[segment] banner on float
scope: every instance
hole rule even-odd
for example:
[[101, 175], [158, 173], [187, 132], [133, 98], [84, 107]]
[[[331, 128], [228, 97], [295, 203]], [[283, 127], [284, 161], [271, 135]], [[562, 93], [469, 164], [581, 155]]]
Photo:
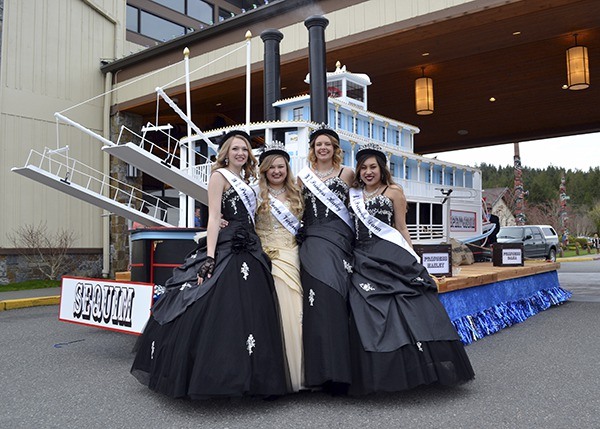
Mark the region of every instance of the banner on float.
[[460, 232], [477, 232], [476, 212], [457, 210], [450, 210], [450, 230]]
[[146, 283], [137, 283], [88, 278], [62, 277], [61, 294], [59, 313], [59, 320], [127, 333], [136, 334], [141, 333], [150, 315], [150, 311], [153, 301], [153, 285]]

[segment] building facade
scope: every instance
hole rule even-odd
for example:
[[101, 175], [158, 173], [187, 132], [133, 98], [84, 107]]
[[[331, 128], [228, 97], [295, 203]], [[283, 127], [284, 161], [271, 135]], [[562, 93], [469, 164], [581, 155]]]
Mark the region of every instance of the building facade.
[[[13, 173], [10, 169], [27, 164], [31, 149], [40, 153], [67, 148], [69, 156], [104, 174], [113, 176], [135, 185], [141, 178], [129, 179], [126, 166], [101, 151], [102, 142], [72, 126], [57, 121], [54, 114], [58, 112], [109, 140], [117, 141], [122, 123], [142, 125], [155, 118], [156, 86], [162, 86], [183, 104], [183, 46], [190, 49], [190, 68], [194, 71], [191, 85], [195, 102], [193, 119], [204, 129], [213, 128], [216, 121], [240, 122], [240, 118], [228, 118], [228, 112], [218, 113], [216, 105], [202, 106], [201, 102], [213, 88], [237, 88], [235, 81], [243, 80], [247, 56], [244, 50], [246, 30], [250, 30], [252, 80], [260, 80], [264, 53], [260, 33], [269, 28], [277, 28], [284, 36], [280, 54], [284, 64], [307, 59], [308, 36], [303, 20], [310, 15], [322, 14], [330, 21], [324, 36], [328, 46], [351, 45], [365, 37], [374, 37], [392, 27], [407, 30], [437, 25], [446, 19], [503, 6], [507, 2], [491, 0], [445, 0], [424, 2], [415, 0], [325, 0], [321, 1], [281, 0], [254, 2], [173, 0], [169, 1], [99, 0], [0, 0], [0, 195], [4, 203], [0, 216], [0, 284], [14, 280], [6, 261], [19, 253], [7, 236], [22, 225], [46, 223], [51, 232], [67, 227], [78, 237], [73, 249], [93, 253], [102, 260], [101, 272], [89, 274], [112, 276], [115, 270], [125, 268], [128, 220]], [[399, 157], [390, 164], [397, 177], [407, 180], [417, 177], [450, 185], [466, 185], [472, 180], [468, 174], [457, 173], [454, 166], [425, 168], [413, 159]], [[377, 119], [371, 123], [339, 115], [340, 129], [367, 130], [374, 137], [402, 145], [405, 139]], [[253, 118], [263, 115], [254, 108]], [[253, 98], [261, 101], [263, 95], [253, 94]], [[161, 28], [157, 33], [146, 32], [150, 29]]]

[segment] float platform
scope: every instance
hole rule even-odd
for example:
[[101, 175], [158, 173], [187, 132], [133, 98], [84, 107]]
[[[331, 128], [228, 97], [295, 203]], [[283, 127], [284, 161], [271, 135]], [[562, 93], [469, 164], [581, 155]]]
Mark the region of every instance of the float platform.
[[521, 322], [553, 305], [558, 305], [570, 298], [571, 293], [561, 288], [558, 279], [559, 263], [553, 262], [526, 260], [523, 267], [503, 267], [493, 266], [491, 262], [481, 262], [460, 267], [460, 272], [455, 276], [438, 278], [439, 298], [446, 309], [463, 343], [468, 344], [505, 328]]

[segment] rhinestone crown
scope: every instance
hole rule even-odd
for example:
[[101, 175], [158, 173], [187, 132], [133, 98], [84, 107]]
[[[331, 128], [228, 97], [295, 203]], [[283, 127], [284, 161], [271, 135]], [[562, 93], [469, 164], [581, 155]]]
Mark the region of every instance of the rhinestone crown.
[[274, 150], [286, 151], [285, 145], [283, 142], [276, 140], [272, 140], [271, 143], [267, 143], [264, 147], [264, 152], [266, 152]]

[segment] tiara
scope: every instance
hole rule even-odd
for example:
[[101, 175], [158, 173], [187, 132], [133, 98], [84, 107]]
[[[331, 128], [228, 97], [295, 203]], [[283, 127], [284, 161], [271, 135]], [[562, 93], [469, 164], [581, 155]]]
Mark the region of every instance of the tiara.
[[284, 143], [280, 141], [276, 140], [272, 140], [271, 143], [269, 143], [265, 144], [264, 148], [264, 152], [273, 151], [275, 150], [280, 151], [286, 151]]
[[387, 158], [381, 146], [375, 143], [369, 142], [369, 143], [362, 145], [356, 153], [356, 161], [358, 162], [364, 159], [370, 155], [376, 156], [380, 159], [385, 163], [387, 163]]
[[382, 152], [383, 154], [383, 148], [379, 145], [375, 143], [371, 142], [361, 145], [361, 146], [357, 152], [357, 153], [362, 151], [364, 150], [368, 150]]

